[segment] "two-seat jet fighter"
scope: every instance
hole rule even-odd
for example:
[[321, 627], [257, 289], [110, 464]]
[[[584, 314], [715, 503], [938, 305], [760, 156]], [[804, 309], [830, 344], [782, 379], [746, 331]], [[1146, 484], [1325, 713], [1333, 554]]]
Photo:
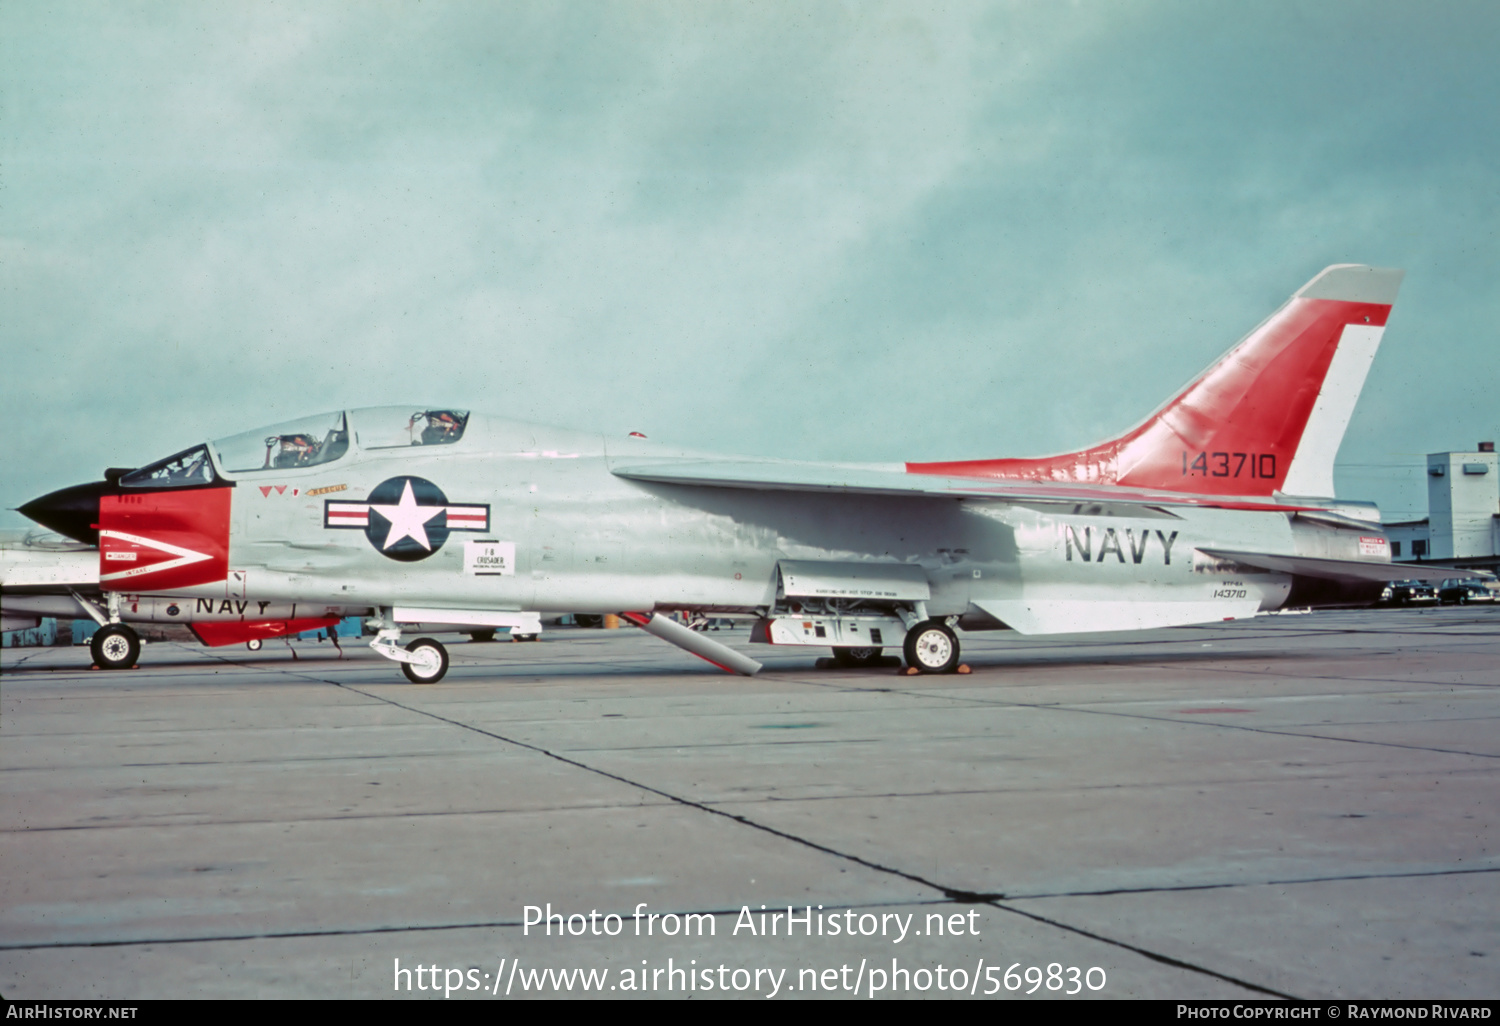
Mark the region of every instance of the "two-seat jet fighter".
[[1390, 314], [1403, 272], [1342, 264], [1324, 270], [1246, 337], [1132, 431], [1085, 450], [1051, 457], [894, 464], [835, 464], [718, 457], [661, 446], [638, 436], [615, 438], [537, 426], [449, 407], [392, 407], [335, 411], [196, 445], [160, 461], [37, 498], [21, 512], [97, 551], [96, 660], [109, 668], [134, 664], [140, 645], [127, 620], [189, 623], [209, 645], [277, 636], [349, 615], [371, 616], [379, 630], [372, 646], [417, 682], [439, 681], [449, 665], [444, 646], [428, 638], [401, 647], [401, 623], [432, 622], [528, 628], [542, 609], [616, 614], [731, 671], [753, 674], [761, 664], [662, 615], [675, 610], [754, 617], [753, 642], [830, 647], [842, 665], [869, 664], [894, 647], [921, 673], [951, 672], [959, 662], [958, 628], [1039, 634], [1148, 628], [1236, 619], [1283, 607], [1372, 601], [1392, 571], [1377, 508], [1333, 499], [1333, 461]]

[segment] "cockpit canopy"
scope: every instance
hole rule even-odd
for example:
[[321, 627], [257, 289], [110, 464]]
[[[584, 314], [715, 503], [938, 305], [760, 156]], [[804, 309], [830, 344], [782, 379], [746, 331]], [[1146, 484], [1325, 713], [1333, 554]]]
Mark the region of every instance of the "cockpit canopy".
[[321, 414], [246, 432], [212, 443], [223, 471], [230, 474], [306, 468], [334, 462], [349, 452], [352, 433], [354, 443], [364, 450], [451, 444], [462, 438], [470, 416], [467, 410], [437, 409], [412, 410], [411, 406], [372, 408]]
[[456, 443], [463, 435], [469, 419], [469, 411], [446, 409], [434, 409], [409, 412], [411, 407], [388, 407], [353, 411], [355, 426], [360, 446], [365, 449], [377, 449], [424, 445], [439, 445]]
[[275, 469], [288, 469], [313, 466], [336, 460], [347, 452], [349, 440], [346, 415], [341, 411], [333, 414], [321, 414], [243, 433], [213, 443], [225, 473], [236, 473]]

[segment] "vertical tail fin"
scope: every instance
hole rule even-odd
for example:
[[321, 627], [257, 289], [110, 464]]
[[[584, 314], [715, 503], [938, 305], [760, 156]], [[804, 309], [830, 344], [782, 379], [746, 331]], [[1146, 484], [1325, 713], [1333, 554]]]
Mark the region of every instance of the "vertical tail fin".
[[1269, 495], [1273, 493], [1332, 497], [1334, 459], [1377, 349], [1404, 272], [1358, 265], [1335, 265], [1325, 269], [1240, 342], [1136, 428], [1122, 436], [1078, 452], [1040, 458], [906, 464], [907, 472], [1015, 480], [1095, 483], [1220, 495]]

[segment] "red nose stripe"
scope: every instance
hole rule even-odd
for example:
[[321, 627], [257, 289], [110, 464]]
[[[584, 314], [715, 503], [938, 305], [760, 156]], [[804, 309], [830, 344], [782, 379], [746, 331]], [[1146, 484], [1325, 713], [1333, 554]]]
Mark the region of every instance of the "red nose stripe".
[[211, 488], [164, 491], [146, 491], [100, 496], [100, 582], [108, 590], [138, 592], [160, 591], [222, 581], [227, 577], [231, 488]]

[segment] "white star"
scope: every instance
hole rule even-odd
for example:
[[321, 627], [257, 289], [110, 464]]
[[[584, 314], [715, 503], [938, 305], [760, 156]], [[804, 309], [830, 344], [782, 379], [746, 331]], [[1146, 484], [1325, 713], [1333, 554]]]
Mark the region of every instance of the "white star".
[[391, 526], [382, 550], [387, 550], [405, 538], [410, 537], [425, 549], [431, 551], [432, 547], [428, 539], [425, 526], [429, 521], [445, 510], [444, 506], [419, 506], [415, 500], [409, 478], [397, 505], [370, 505], [369, 509], [386, 519]]

